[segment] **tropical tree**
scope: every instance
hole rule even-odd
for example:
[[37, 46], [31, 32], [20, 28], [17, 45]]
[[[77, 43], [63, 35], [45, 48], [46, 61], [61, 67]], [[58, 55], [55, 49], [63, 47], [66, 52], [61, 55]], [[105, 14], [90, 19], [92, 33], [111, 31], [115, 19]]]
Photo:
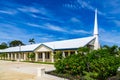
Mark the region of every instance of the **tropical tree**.
[[32, 39], [29, 39], [29, 42], [30, 44], [34, 44], [35, 42], [34, 38], [30, 38]]
[[7, 44], [8, 43], [2, 42], [0, 45], [0, 49], [4, 49], [8, 47]]
[[113, 55], [114, 55], [118, 54], [119, 48], [119, 47], [115, 45], [111, 46], [104, 45], [103, 48], [104, 50], [105, 48], [108, 52], [109, 53]]
[[2, 53], [1, 56], [2, 57], [3, 57], [4, 61], [7, 54], [6, 53]]
[[20, 45], [24, 45], [24, 43], [22, 41], [18, 40], [14, 40], [10, 42], [9, 45], [11, 47], [19, 46]]
[[35, 59], [35, 53], [32, 53], [28, 55], [28, 59], [29, 57], [32, 61], [32, 63]]

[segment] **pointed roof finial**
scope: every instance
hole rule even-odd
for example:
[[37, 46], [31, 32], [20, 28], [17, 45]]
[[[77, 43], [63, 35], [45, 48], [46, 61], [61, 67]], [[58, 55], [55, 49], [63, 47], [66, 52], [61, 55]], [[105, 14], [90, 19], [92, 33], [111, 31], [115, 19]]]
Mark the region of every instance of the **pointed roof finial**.
[[98, 28], [97, 15], [97, 9], [95, 9], [95, 15], [94, 28], [94, 35], [98, 35]]
[[94, 38], [95, 36], [94, 49], [96, 50], [100, 48], [99, 38], [98, 29], [97, 14], [97, 8], [95, 11], [95, 15], [94, 28]]

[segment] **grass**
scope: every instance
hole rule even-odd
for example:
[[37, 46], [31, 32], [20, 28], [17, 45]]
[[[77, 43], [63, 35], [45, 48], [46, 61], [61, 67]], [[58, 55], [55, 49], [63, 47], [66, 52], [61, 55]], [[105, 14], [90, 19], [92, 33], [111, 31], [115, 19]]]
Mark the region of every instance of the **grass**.
[[33, 63], [42, 64], [53, 64], [55, 63], [45, 62], [41, 62], [29, 61], [20, 61], [23, 62]]
[[[44, 64], [53, 64], [55, 63], [45, 62], [41, 62], [29, 61], [19, 61], [22, 62], [26, 62], [31, 63]], [[9, 61], [15, 61], [17, 60], [12, 60], [0, 59], [0, 60]]]

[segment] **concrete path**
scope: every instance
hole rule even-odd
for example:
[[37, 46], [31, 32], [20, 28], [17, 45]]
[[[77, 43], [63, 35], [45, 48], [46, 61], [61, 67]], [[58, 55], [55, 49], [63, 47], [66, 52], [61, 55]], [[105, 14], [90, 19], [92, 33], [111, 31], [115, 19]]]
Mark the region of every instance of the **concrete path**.
[[[41, 76], [37, 77], [38, 68], [45, 68], [45, 71], [48, 71], [55, 70], [54, 65], [48, 64], [37, 64], [33, 63], [19, 62], [6, 61], [0, 60], [0, 72], [1, 78], [3, 74], [2, 73], [14, 74], [15, 71], [15, 74], [18, 73], [16, 76], [19, 76], [19, 74], [21, 74], [20, 77], [22, 74], [23, 74], [28, 77], [27, 75], [31, 76], [27, 79], [28, 78], [24, 79], [16, 79], [19, 77], [17, 77], [14, 79], [11, 80], [66, 80], [67, 79], [57, 77], [55, 76], [50, 75], [46, 74], [40, 77]], [[0, 77], [0, 80], [9, 80], [11, 79], [1, 79]], [[9, 76], [8, 74], [7, 76]], [[10, 76], [12, 76], [11, 74]], [[25, 78], [24, 76], [23, 78]]]

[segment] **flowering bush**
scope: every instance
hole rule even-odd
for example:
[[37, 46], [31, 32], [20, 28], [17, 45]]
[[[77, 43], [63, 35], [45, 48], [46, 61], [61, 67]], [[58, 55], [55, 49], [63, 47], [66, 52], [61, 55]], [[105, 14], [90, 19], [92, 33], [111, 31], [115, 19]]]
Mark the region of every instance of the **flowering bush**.
[[[63, 73], [76, 76], [82, 76], [79, 78], [84, 78], [86, 80], [86, 79], [90, 79], [92, 78], [93, 80], [95, 79], [102, 80], [106, 80], [108, 77], [116, 75], [117, 68], [120, 66], [120, 57], [115, 55], [112, 51], [112, 55], [108, 50], [109, 49], [103, 48], [102, 49], [90, 51], [86, 52], [88, 53], [86, 54], [83, 53], [87, 51], [81, 52], [83, 51], [77, 51], [79, 52], [78, 54], [74, 54], [65, 58], [62, 58], [56, 61], [55, 64], [56, 71], [59, 73]], [[80, 48], [79, 50], [81, 50]]]

